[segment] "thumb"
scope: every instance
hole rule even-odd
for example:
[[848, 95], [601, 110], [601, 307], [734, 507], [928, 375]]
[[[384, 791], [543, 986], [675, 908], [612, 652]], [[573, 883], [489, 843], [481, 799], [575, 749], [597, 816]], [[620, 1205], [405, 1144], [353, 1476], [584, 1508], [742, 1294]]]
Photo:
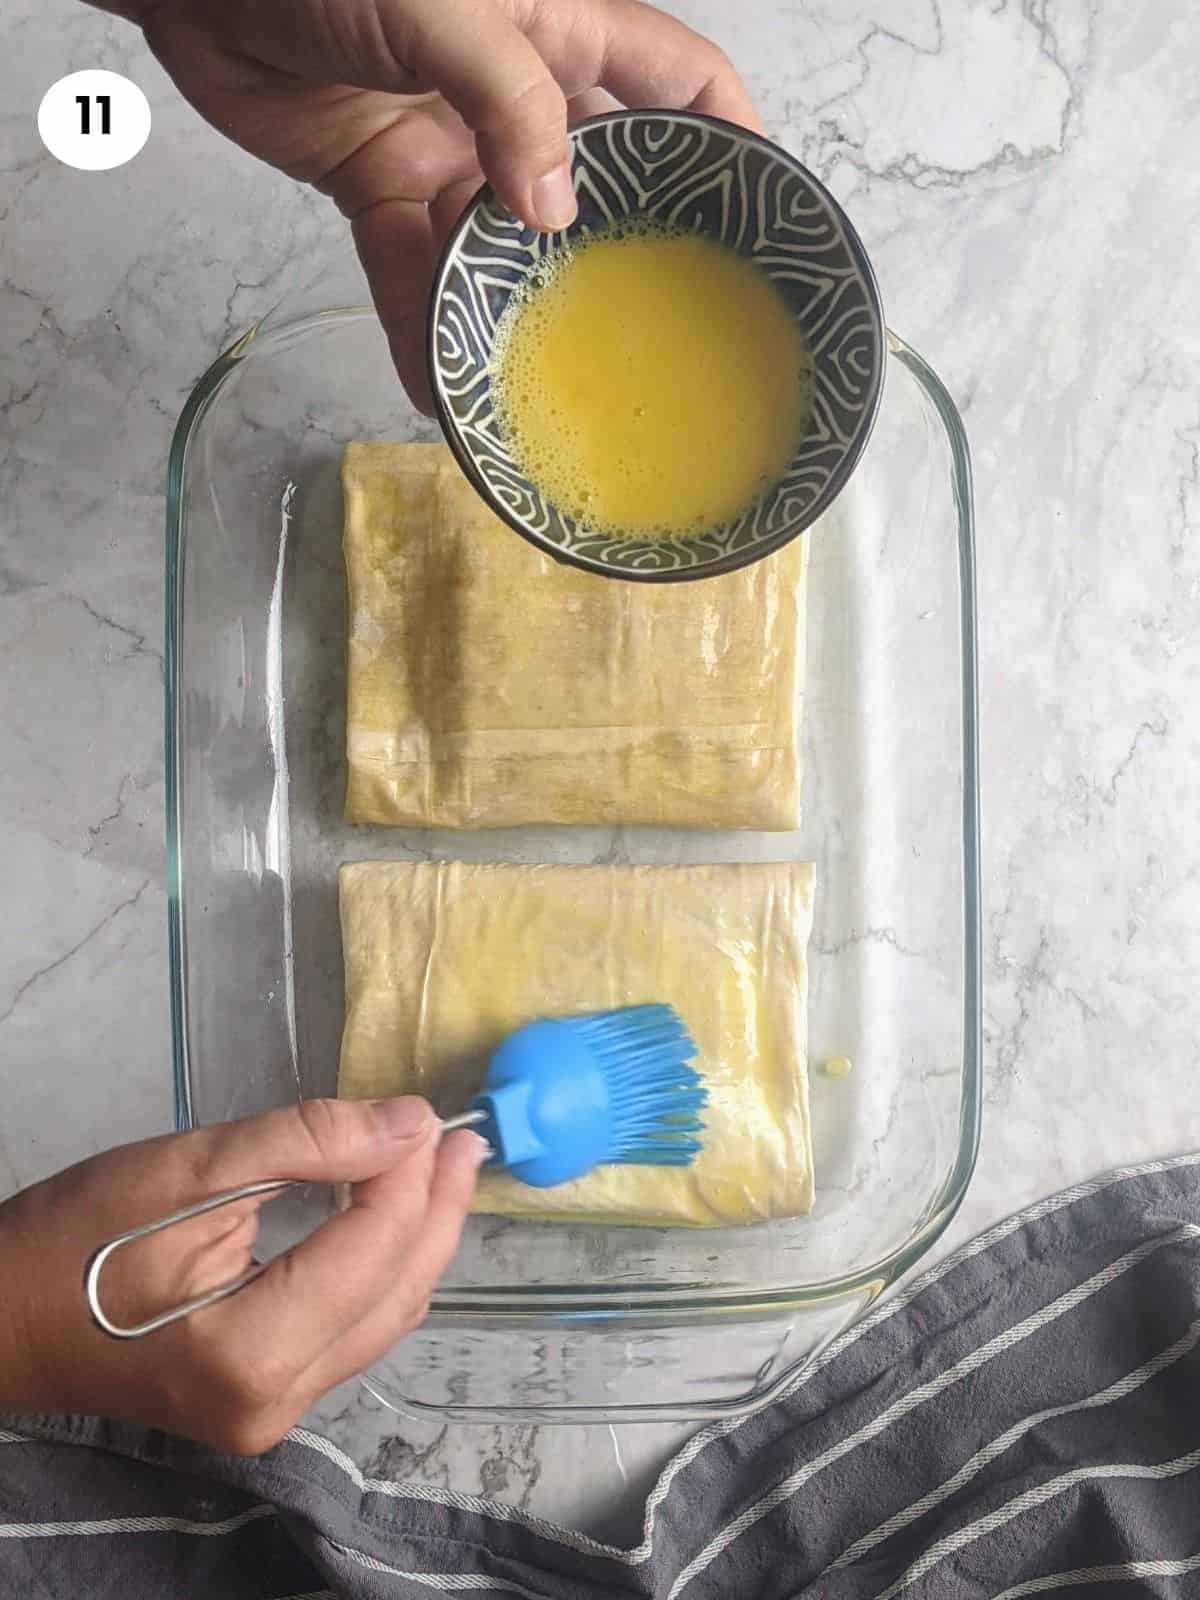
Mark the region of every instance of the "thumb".
[[432, 1143], [438, 1124], [432, 1108], [424, 1099], [408, 1096], [372, 1101], [306, 1100], [288, 1108], [174, 1137], [205, 1192], [215, 1192], [269, 1177], [319, 1183], [362, 1182], [390, 1169], [411, 1150]]
[[553, 230], [573, 220], [576, 208], [568, 161], [566, 100], [546, 61], [497, 0], [341, 0], [337, 6], [288, 0], [257, 0], [253, 6], [218, 0], [222, 35], [233, 47], [265, 63], [318, 83], [338, 82], [394, 94], [436, 91], [456, 110], [476, 139], [480, 165], [507, 205], [532, 225]]
[[475, 134], [480, 166], [506, 204], [531, 225], [552, 231], [568, 226], [577, 210], [569, 163], [566, 98], [546, 62], [522, 31], [490, 0], [481, 6], [473, 0], [423, 0], [415, 5], [399, 0], [381, 0], [381, 9], [405, 13], [408, 66], [424, 86], [439, 90]]

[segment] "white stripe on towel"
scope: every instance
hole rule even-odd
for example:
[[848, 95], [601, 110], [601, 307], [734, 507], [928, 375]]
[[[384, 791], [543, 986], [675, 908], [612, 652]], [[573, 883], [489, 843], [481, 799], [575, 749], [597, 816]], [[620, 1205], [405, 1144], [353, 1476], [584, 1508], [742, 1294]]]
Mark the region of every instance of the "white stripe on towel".
[[821, 1575], [849, 1565], [962, 1489], [970, 1480], [1033, 1429], [1044, 1422], [1117, 1402], [1160, 1374], [1193, 1350], [1200, 1341], [1200, 1319], [1193, 1322], [1183, 1336], [1148, 1362], [1106, 1387], [1078, 1401], [1038, 1411], [1013, 1424], [1009, 1429], [981, 1448], [950, 1478], [858, 1539], [830, 1564]]
[[811, 1478], [864, 1443], [881, 1435], [891, 1424], [975, 1373], [995, 1357], [1002, 1355], [1111, 1285], [1114, 1281], [1163, 1248], [1200, 1236], [1200, 1225], [1184, 1224], [1169, 1234], [1144, 1242], [1028, 1317], [997, 1334], [935, 1378], [907, 1392], [866, 1425], [800, 1467], [723, 1527], [679, 1574], [666, 1599], [674, 1600], [692, 1579], [707, 1568], [726, 1548], [763, 1518], [792, 1498]]
[[1200, 1553], [1187, 1558], [1131, 1561], [1126, 1563], [1061, 1572], [1026, 1581], [1011, 1587], [994, 1596], [992, 1600], [1020, 1600], [1024, 1597], [1064, 1587], [1071, 1587], [1122, 1581], [1133, 1578], [1182, 1576], [1200, 1569]]
[[444, 1593], [487, 1590], [517, 1596], [519, 1600], [545, 1600], [545, 1591], [533, 1591], [508, 1579], [494, 1577], [481, 1573], [441, 1573], [410, 1571], [397, 1568], [352, 1547], [343, 1546], [330, 1539], [329, 1544], [343, 1556], [369, 1570], [398, 1576], [410, 1582]]
[[171, 1532], [210, 1537], [227, 1535], [252, 1522], [276, 1515], [275, 1506], [263, 1504], [226, 1519], [208, 1522], [169, 1516], [113, 1518], [83, 1521], [0, 1524], [0, 1538], [26, 1539]]
[[1077, 1468], [1022, 1493], [987, 1515], [936, 1542], [898, 1579], [878, 1596], [876, 1600], [889, 1600], [922, 1578], [946, 1557], [1003, 1526], [1029, 1510], [1034, 1509], [1083, 1483], [1112, 1479], [1129, 1479], [1141, 1481], [1162, 1481], [1185, 1474], [1200, 1466], [1200, 1448], [1166, 1462], [1154, 1464], [1117, 1463]]

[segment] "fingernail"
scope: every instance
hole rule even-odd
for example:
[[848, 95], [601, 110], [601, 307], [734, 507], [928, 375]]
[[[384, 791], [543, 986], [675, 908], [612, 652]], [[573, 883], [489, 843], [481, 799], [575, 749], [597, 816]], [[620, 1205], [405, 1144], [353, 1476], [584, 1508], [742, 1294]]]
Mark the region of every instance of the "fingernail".
[[365, 1102], [371, 1107], [385, 1137], [392, 1139], [411, 1139], [428, 1132], [433, 1122], [433, 1112], [428, 1102], [416, 1096], [402, 1096]]
[[532, 187], [532, 200], [535, 214], [542, 228], [554, 231], [564, 228], [574, 220], [577, 212], [577, 204], [569, 165], [564, 163], [535, 180]]
[[477, 1166], [482, 1166], [493, 1154], [490, 1144], [478, 1134], [471, 1132], [469, 1136], [472, 1142], [472, 1156]]

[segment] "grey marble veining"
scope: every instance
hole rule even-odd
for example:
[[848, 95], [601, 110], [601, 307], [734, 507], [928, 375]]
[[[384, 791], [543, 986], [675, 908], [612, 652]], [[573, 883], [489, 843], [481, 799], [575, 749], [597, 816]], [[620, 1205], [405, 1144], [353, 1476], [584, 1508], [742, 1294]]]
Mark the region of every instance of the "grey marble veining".
[[[1194, 76], [1200, 25], [1186, 1], [1048, 0], [756, 0], [733, 15], [717, 0], [692, 0], [676, 9], [721, 39], [751, 82], [771, 132], [830, 183], [867, 239], [893, 327], [934, 359], [964, 410], [976, 458], [983, 683], [987, 1116], [980, 1170], [943, 1249], [1021, 1204], [1115, 1165], [1195, 1146], [1200, 1136], [1194, 1057], [1198, 1031], [1200, 739], [1200, 178], [1193, 157], [1200, 131]], [[162, 816], [162, 478], [171, 427], [193, 379], [224, 342], [272, 304], [309, 262], [341, 247], [341, 224], [328, 205], [224, 144], [175, 95], [133, 31], [69, 0], [15, 0], [6, 19], [0, 155], [0, 788], [6, 914], [0, 926], [0, 1193], [106, 1145], [170, 1125]], [[329, 1433], [372, 1474], [420, 1477], [623, 1537], [652, 1467], [679, 1431], [458, 1428], [397, 1419], [348, 1386], [321, 1408]], [[156, 120], [148, 146], [130, 166], [107, 175], [70, 172], [43, 152], [33, 122], [42, 91], [61, 74], [88, 65], [125, 70], [147, 90]]]

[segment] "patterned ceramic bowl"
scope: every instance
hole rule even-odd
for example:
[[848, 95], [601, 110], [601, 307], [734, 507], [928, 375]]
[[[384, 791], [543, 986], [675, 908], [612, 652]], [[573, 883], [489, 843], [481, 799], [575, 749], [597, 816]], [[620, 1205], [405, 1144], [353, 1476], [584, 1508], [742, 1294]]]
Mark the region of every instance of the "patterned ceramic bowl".
[[[434, 397], [446, 439], [478, 492], [517, 532], [557, 559], [610, 576], [649, 582], [710, 577], [748, 564], [786, 545], [825, 511], [845, 484], [867, 442], [880, 399], [885, 358], [884, 323], [878, 288], [860, 239], [832, 195], [785, 151], [740, 128], [690, 112], [618, 112], [582, 122], [571, 134], [578, 218], [563, 234], [543, 236], [516, 219], [487, 187], [473, 200], [448, 240], [436, 276], [430, 316], [428, 351]], [[589, 529], [545, 500], [517, 467], [504, 442], [493, 407], [489, 366], [496, 329], [513, 292], [550, 250], [628, 217], [647, 217], [702, 232], [749, 256], [769, 275], [793, 311], [814, 358], [814, 406], [791, 466], [778, 484], [736, 519], [685, 539], [618, 537]]]

